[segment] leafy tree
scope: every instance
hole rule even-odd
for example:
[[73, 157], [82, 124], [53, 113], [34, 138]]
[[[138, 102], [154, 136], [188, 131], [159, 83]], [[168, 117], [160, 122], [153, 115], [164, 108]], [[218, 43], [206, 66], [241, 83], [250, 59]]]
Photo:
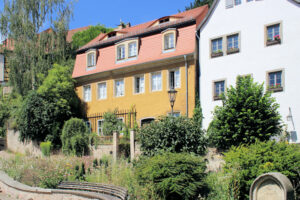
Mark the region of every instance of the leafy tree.
[[96, 37], [101, 33], [107, 33], [113, 31], [113, 29], [111, 28], [107, 28], [103, 25], [98, 25], [94, 26], [91, 26], [86, 30], [75, 33], [72, 37], [72, 47], [75, 49], [77, 49], [82, 46], [86, 44]]
[[239, 181], [239, 188], [238, 192], [240, 193], [240, 199], [249, 199], [248, 195], [252, 182], [260, 175], [264, 173], [273, 172], [279, 172], [287, 176], [291, 181], [296, 191], [294, 192], [300, 194], [300, 146], [293, 144], [288, 144], [284, 142], [277, 143], [273, 141], [263, 142], [256, 141], [256, 143], [249, 146], [232, 147], [229, 152], [225, 153], [225, 157], [224, 158], [226, 162], [225, 168], [225, 172], [228, 174], [234, 173], [232, 172], [238, 173]]
[[245, 77], [238, 77], [235, 89], [232, 85], [223, 95], [221, 95], [223, 106], [216, 106], [213, 119], [208, 128], [209, 141], [219, 149], [227, 150], [233, 145], [237, 146], [244, 143], [246, 144], [253, 143], [258, 139], [262, 141], [268, 140], [273, 136], [280, 134], [281, 130], [281, 117], [278, 111], [279, 104], [275, 103], [275, 99], [271, 97], [271, 93], [269, 92], [264, 93], [264, 89], [263, 84], [254, 83], [252, 77], [249, 76]]
[[141, 147], [145, 155], [151, 156], [161, 152], [162, 151], [167, 151], [179, 153], [182, 152], [192, 152], [201, 155], [205, 153], [206, 147], [206, 140], [203, 131], [198, 123], [193, 120], [186, 117], [162, 117], [157, 121], [153, 122], [146, 126], [141, 128], [140, 133]]
[[71, 120], [66, 121], [63, 127], [61, 138], [62, 143], [62, 147], [63, 153], [68, 154], [74, 154], [78, 156], [80, 156], [84, 155], [88, 153], [89, 135], [88, 129], [85, 123], [82, 119], [74, 118], [69, 119]]
[[167, 152], [151, 157], [141, 158], [137, 163], [135, 167], [135, 173], [139, 182], [147, 188], [147, 194], [149, 197], [149, 199], [163, 199], [170, 200], [181, 199], [185, 200], [192, 199], [197, 199], [198, 195], [205, 187], [204, 182], [206, 165], [204, 160], [200, 157], [185, 153], [174, 153]]
[[[26, 95], [29, 90], [35, 89], [39, 86], [54, 62], [59, 62], [67, 58], [66, 52], [68, 48], [67, 47], [66, 37], [70, 13], [71, 13], [70, 5], [63, 0], [4, 0], [4, 9], [0, 16], [0, 31], [8, 40], [13, 42], [13, 51], [8, 58], [8, 66], [10, 70], [10, 81], [15, 90], [22, 95]], [[50, 24], [51, 30], [40, 33], [41, 29], [49, 23]]]
[[4, 137], [6, 133], [6, 124], [7, 120], [9, 117], [9, 102], [6, 97], [3, 97], [2, 94], [2, 89], [0, 85], [0, 137]]
[[[199, 101], [196, 101], [196, 105], [193, 111], [193, 120], [197, 123], [198, 123], [199, 126], [202, 127], [203, 118], [202, 109]], [[196, 99], [198, 99], [197, 97]]]
[[103, 117], [104, 121], [103, 122], [103, 134], [106, 135], [112, 135], [113, 132], [116, 131], [120, 132], [122, 130], [123, 126], [123, 122], [118, 119], [115, 113], [116, 112], [106, 112]]
[[190, 5], [185, 7], [186, 12], [188, 10], [189, 10], [199, 7], [203, 6], [207, 4], [209, 5], [209, 8], [211, 6], [214, 0], [194, 0], [194, 2], [191, 2]]
[[49, 70], [48, 76], [47, 76], [38, 90], [30, 93], [26, 97], [22, 107], [18, 122], [21, 133], [21, 140], [25, 140], [27, 139], [41, 141], [47, 140], [51, 141], [53, 145], [60, 146], [60, 138], [61, 130], [64, 122], [73, 116], [81, 116], [80, 107], [80, 102], [74, 90], [74, 82], [70, 74], [70, 68], [67, 66], [62, 66], [55, 63], [53, 69]]

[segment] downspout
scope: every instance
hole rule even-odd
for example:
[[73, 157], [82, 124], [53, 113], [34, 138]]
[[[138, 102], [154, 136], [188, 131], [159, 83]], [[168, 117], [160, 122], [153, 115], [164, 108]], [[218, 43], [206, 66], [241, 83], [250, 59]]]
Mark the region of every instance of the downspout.
[[[199, 97], [198, 101], [200, 102], [201, 97], [200, 99], [201, 93], [200, 95], [201, 91], [201, 79], [200, 81], [201, 77], [201, 73], [200, 58], [200, 31], [196, 31], [196, 38], [198, 39], [197, 44], [198, 52], [197, 50], [198, 54], [196, 55], [198, 58], [198, 66], [199, 74], [197, 78], [198, 78], [198, 99]], [[199, 32], [199, 36], [198, 34]]]
[[189, 105], [188, 102], [188, 65], [186, 55], [184, 55], [185, 64], [186, 78], [186, 114], [187, 118], [189, 113], [188, 112]]

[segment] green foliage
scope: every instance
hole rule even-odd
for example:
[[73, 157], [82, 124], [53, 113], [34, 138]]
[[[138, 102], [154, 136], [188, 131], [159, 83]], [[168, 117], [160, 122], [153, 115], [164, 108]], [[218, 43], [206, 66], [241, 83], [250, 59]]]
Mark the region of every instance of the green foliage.
[[[12, 0], [14, 1], [4, 0], [4, 7], [0, 17], [0, 30], [1, 34], [13, 41], [14, 50], [10, 54], [8, 58], [8, 62], [10, 81], [15, 91], [24, 96], [31, 90], [35, 90], [42, 83], [42, 79], [47, 75], [48, 71], [55, 62], [59, 62], [68, 58], [67, 54], [68, 46], [66, 39], [69, 18], [71, 11], [70, 5], [64, 0], [47, 1], [45, 0], [33, 0], [29, 1], [23, 0]], [[40, 33], [41, 29], [48, 25], [48, 23], [52, 30]]]
[[76, 165], [75, 168], [75, 175], [74, 173], [75, 177], [75, 180], [84, 181], [86, 180], [85, 166], [84, 163], [81, 163], [81, 167], [78, 166], [80, 165]]
[[[225, 171], [228, 173], [232, 173], [232, 171], [236, 171], [239, 175], [240, 185], [240, 199], [247, 199], [249, 193], [250, 187], [255, 178], [264, 173], [271, 172], [279, 172], [285, 175], [290, 179], [295, 189], [300, 180], [300, 146], [284, 143], [285, 142], [278, 143], [271, 141], [265, 142], [267, 143], [257, 141], [256, 143], [249, 146], [232, 147], [228, 153], [225, 153], [225, 162], [226, 160]], [[300, 194], [299, 187], [298, 188], [298, 195]]]
[[202, 123], [203, 119], [202, 109], [199, 101], [196, 101], [196, 105], [193, 111], [193, 121], [194, 119], [195, 123], [198, 123], [200, 127], [202, 127]]
[[70, 120], [66, 121], [63, 127], [61, 138], [62, 144], [62, 149], [63, 153], [68, 154], [74, 154], [78, 156], [80, 156], [84, 155], [88, 153], [88, 149], [89, 137], [88, 129], [84, 121], [80, 119], [76, 118], [71, 118]]
[[2, 92], [1, 89], [1, 85], [0, 87], [0, 137], [5, 137], [6, 133], [6, 124], [9, 117], [10, 116], [9, 111], [9, 102], [6, 98], [1, 96]]
[[103, 25], [98, 25], [94, 26], [91, 26], [86, 30], [75, 33], [72, 37], [72, 45], [74, 49], [77, 49], [82, 46], [86, 44], [96, 37], [101, 33], [107, 33], [113, 31], [113, 29], [111, 28], [107, 28]]
[[103, 117], [104, 121], [103, 122], [103, 134], [107, 136], [110, 135], [112, 135], [114, 131], [116, 131], [120, 132], [122, 129], [124, 125], [123, 124], [117, 117], [115, 113], [116, 112], [106, 112]]
[[195, 123], [195, 121], [186, 117], [173, 117], [169, 116], [167, 117], [163, 117], [156, 121], [151, 123], [140, 130], [140, 135], [141, 147], [144, 154], [149, 156], [154, 155], [162, 151], [167, 151], [180, 153], [181, 152], [192, 152], [201, 155], [205, 153], [206, 147], [206, 140], [203, 131], [198, 123]]
[[222, 94], [222, 100], [223, 106], [216, 106], [213, 119], [208, 129], [209, 140], [213, 145], [219, 149], [229, 149], [231, 145], [249, 144], [255, 142], [257, 138], [262, 141], [268, 140], [273, 136], [280, 134], [281, 130], [281, 117], [278, 111], [279, 104], [275, 103], [275, 99], [271, 97], [271, 93], [269, 92], [264, 93], [264, 89], [263, 84], [254, 83], [252, 78], [249, 76], [244, 77], [238, 77], [235, 89], [232, 85], [223, 96]]
[[150, 199], [157, 199], [153, 198], [152, 194], [157, 195], [159, 198], [168, 200], [171, 199], [182, 199], [186, 200], [191, 199], [196, 199], [203, 188], [205, 187], [204, 182], [206, 165], [202, 158], [188, 154], [184, 153], [174, 153], [166, 152], [166, 153], [152, 157], [141, 158], [137, 163], [135, 173], [140, 184], [141, 184], [148, 189], [147, 193]]
[[189, 10], [199, 7], [203, 6], [207, 4], [209, 5], [209, 8], [211, 6], [214, 0], [194, 0], [194, 2], [191, 2], [190, 5], [185, 7], [186, 12], [188, 10]]
[[49, 141], [45, 142], [41, 142], [40, 145], [41, 150], [43, 155], [46, 156], [50, 156], [51, 150], [51, 142]]
[[48, 76], [44, 79], [43, 83], [37, 91], [33, 91], [27, 95], [23, 103], [18, 121], [20, 132], [21, 130], [21, 140], [29, 139], [32, 140], [43, 141], [46, 139], [52, 142], [55, 147], [59, 147], [61, 143], [60, 139], [61, 131], [64, 122], [73, 116], [81, 116], [80, 102], [74, 90], [74, 82], [71, 77], [70, 73], [70, 68], [67, 66], [62, 66], [55, 63], [53, 69], [49, 70]]

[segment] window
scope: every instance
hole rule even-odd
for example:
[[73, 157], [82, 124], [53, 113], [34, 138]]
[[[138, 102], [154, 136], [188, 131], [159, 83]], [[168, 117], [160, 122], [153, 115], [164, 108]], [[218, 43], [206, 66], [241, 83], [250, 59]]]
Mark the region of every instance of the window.
[[154, 118], [145, 118], [147, 119], [142, 119], [141, 122], [141, 127], [142, 127], [149, 124], [155, 120]]
[[221, 99], [220, 96], [223, 92], [224, 94], [225, 88], [225, 82], [224, 80], [222, 81], [218, 81], [214, 82], [214, 100], [219, 100]]
[[241, 0], [234, 0], [234, 4], [236, 5], [240, 5], [241, 4]]
[[100, 120], [98, 120], [97, 123], [97, 131], [98, 135], [103, 135], [103, 121], [105, 120], [102, 119]]
[[115, 80], [115, 96], [118, 97], [124, 96], [124, 79], [119, 79], [121, 80]]
[[165, 23], [170, 21], [170, 19], [168, 18], [163, 18], [165, 19], [161, 19], [159, 22], [160, 24]]
[[276, 44], [280, 44], [281, 42], [281, 36], [280, 32], [281, 32], [280, 28], [280, 24], [275, 24], [273, 25], [267, 26], [266, 29], [266, 34], [267, 40], [266, 44], [267, 46]]
[[233, 35], [227, 36], [227, 54], [230, 54], [239, 52], [239, 34], [235, 34]]
[[117, 60], [121, 60], [125, 59], [125, 45], [121, 45], [117, 47]]
[[87, 102], [91, 101], [91, 86], [89, 85], [85, 85], [87, 86], [83, 86], [83, 89], [84, 101]]
[[143, 93], [144, 93], [144, 77], [143, 75], [141, 76], [136, 76], [134, 79], [134, 89], [135, 87], [134, 91], [136, 94]]
[[96, 65], [96, 51], [91, 52], [87, 53], [87, 67], [92, 67]]
[[[180, 117], [180, 112], [173, 112], [173, 117]], [[167, 114], [170, 116], [172, 116], [172, 114], [170, 113]]]
[[269, 72], [268, 75], [268, 89], [271, 91], [276, 92], [283, 91], [283, 86], [282, 75], [282, 71], [277, 71], [273, 72]]
[[137, 42], [131, 42], [130, 44], [129, 42], [128, 49], [129, 53], [128, 57], [135, 57], [137, 54]]
[[214, 57], [222, 56], [223, 54], [223, 49], [222, 45], [223, 39], [221, 38], [217, 38], [219, 39], [215, 39], [211, 41], [211, 47], [212, 51], [211, 55], [212, 59]]
[[161, 72], [155, 72], [157, 73], [152, 73], [151, 76], [151, 90], [154, 91], [158, 91], [162, 90], [162, 81]]
[[116, 36], [116, 32], [112, 32], [108, 34], [108, 38], [115, 37]]
[[90, 121], [86, 121], [86, 125], [88, 129], [89, 132], [93, 131], [90, 129], [92, 129], [91, 124], [91, 122]]
[[167, 33], [169, 34], [165, 34], [164, 37], [164, 50], [167, 50], [175, 48], [174, 37], [175, 39], [174, 34], [175, 33]]
[[102, 82], [104, 83], [99, 83], [98, 86], [98, 99], [106, 99], [107, 97], [107, 89], [106, 82]]
[[180, 86], [180, 70], [178, 69], [174, 70], [170, 70], [169, 73], [169, 89], [173, 89], [181, 87]]

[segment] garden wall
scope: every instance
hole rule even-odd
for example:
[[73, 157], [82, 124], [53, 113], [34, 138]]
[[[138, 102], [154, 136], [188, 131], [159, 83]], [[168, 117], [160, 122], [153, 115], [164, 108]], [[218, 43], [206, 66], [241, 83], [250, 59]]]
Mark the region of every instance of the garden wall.
[[104, 200], [113, 199], [111, 198], [110, 198], [106, 195], [95, 193], [79, 191], [64, 190], [50, 189], [45, 189], [32, 187], [25, 185], [13, 180], [7, 175], [4, 172], [0, 171], [0, 191], [6, 195], [10, 195], [12, 198], [24, 200], [51, 200], [55, 199], [56, 200], [80, 200], [97, 199]]
[[[6, 148], [11, 151], [17, 153], [27, 154], [28, 155], [41, 156], [42, 154], [41, 150], [37, 142], [32, 141], [24, 142], [20, 142], [19, 139], [19, 135], [20, 135], [19, 131], [16, 131], [12, 129], [7, 129], [7, 135]], [[91, 155], [96, 158], [100, 158], [105, 155], [112, 155], [113, 151], [113, 145], [98, 145], [97, 148], [93, 147], [92, 150]]]

